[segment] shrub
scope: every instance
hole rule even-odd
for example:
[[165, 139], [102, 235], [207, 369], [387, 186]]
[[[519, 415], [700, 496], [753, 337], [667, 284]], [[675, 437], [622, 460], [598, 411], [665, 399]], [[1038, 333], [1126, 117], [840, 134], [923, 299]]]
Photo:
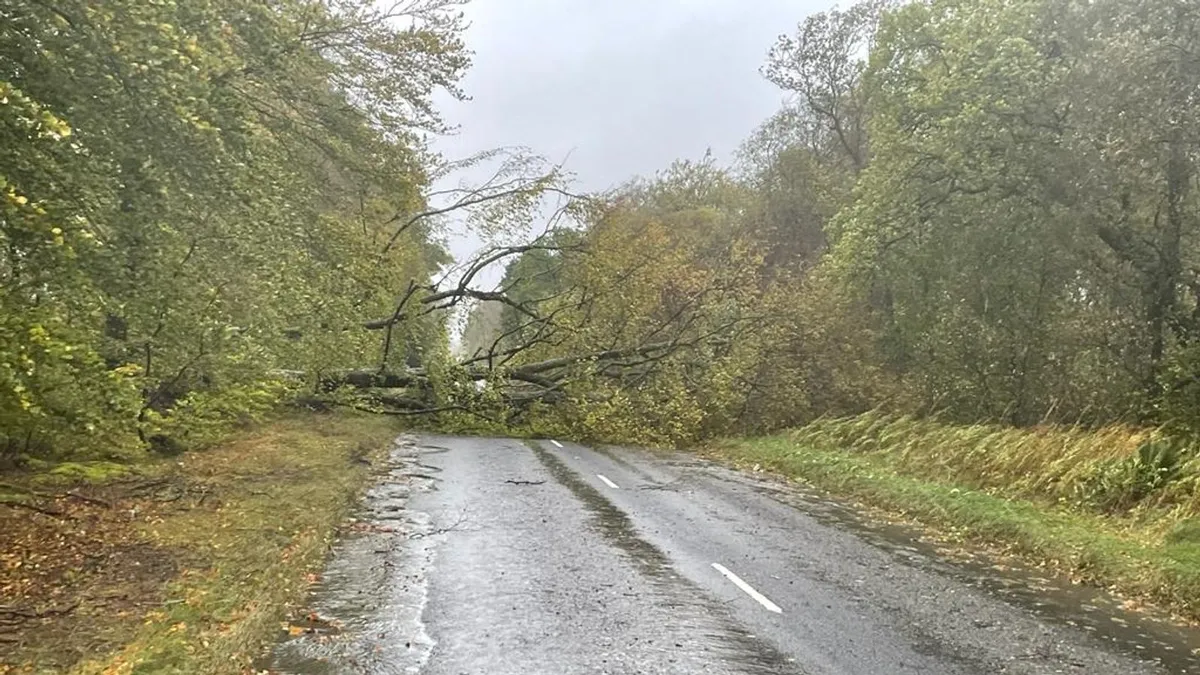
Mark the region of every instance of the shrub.
[[1139, 446], [1136, 453], [1128, 457], [1111, 460], [1099, 464], [1094, 472], [1077, 486], [1077, 498], [1082, 504], [1104, 513], [1126, 512], [1155, 492], [1163, 489], [1173, 480], [1178, 477], [1187, 453], [1182, 443], [1169, 437], [1145, 442]]

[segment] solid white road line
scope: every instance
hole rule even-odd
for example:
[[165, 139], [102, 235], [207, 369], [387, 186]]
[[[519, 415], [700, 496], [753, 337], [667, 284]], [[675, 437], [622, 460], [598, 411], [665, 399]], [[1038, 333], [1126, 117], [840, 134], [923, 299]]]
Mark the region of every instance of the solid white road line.
[[551, 439], [551, 443], [557, 447], [559, 448], [563, 448], [564, 447], [561, 443], [556, 440]]
[[782, 613], [782, 609], [760, 593], [739, 577], [723, 566], [717, 563], [712, 563], [712, 567], [722, 574], [742, 590], [768, 610], [775, 613]]
[[612, 481], [608, 478], [603, 475], [597, 474], [597, 477], [609, 487], [613, 489], [619, 489], [619, 486]]

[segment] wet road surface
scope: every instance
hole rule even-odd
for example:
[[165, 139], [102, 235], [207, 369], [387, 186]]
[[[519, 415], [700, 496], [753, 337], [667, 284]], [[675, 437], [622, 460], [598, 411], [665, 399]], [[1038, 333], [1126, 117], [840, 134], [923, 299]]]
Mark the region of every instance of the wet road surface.
[[423, 436], [399, 439], [386, 475], [367, 497], [360, 519], [338, 545], [312, 603], [327, 629], [281, 643], [269, 666], [292, 675], [421, 673], [431, 675], [729, 673], [733, 674], [1200, 673], [1196, 634], [1122, 610], [1113, 599], [1019, 570], [995, 574], [984, 561], [946, 562], [902, 528], [869, 525], [843, 506], [793, 487], [732, 471], [691, 457], [618, 449], [596, 450], [553, 440], [537, 441]]

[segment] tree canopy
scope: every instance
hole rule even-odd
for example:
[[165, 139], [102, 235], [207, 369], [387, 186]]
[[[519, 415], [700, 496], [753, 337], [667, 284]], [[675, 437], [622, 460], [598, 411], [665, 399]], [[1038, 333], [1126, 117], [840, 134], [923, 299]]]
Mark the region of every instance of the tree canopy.
[[[880, 407], [965, 421], [1104, 423], [1122, 420], [1196, 428], [1198, 297], [1200, 210], [1196, 187], [1200, 145], [1200, 8], [1183, 0], [930, 0], [904, 3], [867, 2], [810, 16], [771, 50], [762, 73], [792, 96], [792, 102], [748, 138], [738, 165], [726, 171], [710, 161], [682, 165], [608, 195], [581, 228], [581, 262], [553, 279], [558, 290], [592, 294], [561, 322], [571, 335], [528, 359], [670, 343], [673, 348], [614, 366], [605, 362], [577, 379], [577, 401], [622, 402], [621, 420], [641, 420], [630, 429], [597, 431], [650, 440], [692, 441], [703, 435], [763, 430]], [[597, 404], [577, 413], [584, 426], [597, 423]]]
[[439, 89], [458, 94], [455, 83], [468, 63], [455, 3], [444, 0], [410, 0], [387, 8], [365, 1], [250, 3], [235, 0], [112, 2], [15, 0], [0, 4], [0, 384], [0, 448], [7, 454], [127, 446], [132, 434], [147, 440], [185, 437], [190, 432], [271, 403], [279, 394], [272, 372], [356, 365], [378, 345], [375, 336], [344, 330], [391, 307], [395, 293], [412, 279], [423, 280], [447, 258], [425, 225], [411, 228], [385, 253], [382, 249], [396, 219], [423, 210], [432, 163], [422, 135], [442, 128], [430, 98]]
[[[1141, 422], [1197, 429], [1200, 378], [1200, 10], [1191, 0], [874, 0], [809, 16], [768, 51], [762, 73], [790, 102], [750, 134], [733, 167], [713, 159], [683, 160], [603, 194], [576, 195], [564, 170], [523, 151], [502, 149], [451, 162], [430, 151], [428, 137], [446, 131], [432, 102], [438, 90], [461, 97], [457, 82], [470, 63], [456, 0], [325, 0], [321, 2], [9, 0], [0, 4], [0, 442], [5, 459], [193, 443], [209, 430], [301, 393], [384, 412], [497, 429], [562, 427], [579, 436], [672, 445], [723, 434], [759, 432], [870, 409], [1016, 424]], [[450, 213], [490, 242], [478, 256], [452, 262], [438, 241]], [[494, 167], [483, 182], [434, 189], [457, 169]], [[505, 271], [494, 289], [478, 283], [493, 266]], [[450, 348], [456, 324], [466, 323], [457, 351]]]

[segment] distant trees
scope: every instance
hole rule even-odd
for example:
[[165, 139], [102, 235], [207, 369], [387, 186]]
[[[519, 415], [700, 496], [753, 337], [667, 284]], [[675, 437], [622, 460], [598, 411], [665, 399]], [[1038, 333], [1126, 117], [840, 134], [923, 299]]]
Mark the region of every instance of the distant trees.
[[[578, 258], [569, 272], [552, 276], [557, 289], [586, 288], [590, 299], [556, 318], [572, 335], [537, 349], [536, 358], [693, 335], [649, 366], [641, 360], [581, 374], [572, 384], [579, 423], [601, 435], [684, 441], [708, 434], [768, 429], [879, 406], [964, 420], [1103, 422], [1128, 419], [1196, 428], [1200, 388], [1200, 197], [1197, 190], [1200, 130], [1200, 7], [1183, 0], [932, 0], [909, 3], [869, 2], [812, 16], [772, 49], [763, 73], [795, 99], [749, 139], [734, 174], [705, 163], [685, 164], [607, 196], [582, 229]], [[617, 404], [624, 428], [601, 412]]]

